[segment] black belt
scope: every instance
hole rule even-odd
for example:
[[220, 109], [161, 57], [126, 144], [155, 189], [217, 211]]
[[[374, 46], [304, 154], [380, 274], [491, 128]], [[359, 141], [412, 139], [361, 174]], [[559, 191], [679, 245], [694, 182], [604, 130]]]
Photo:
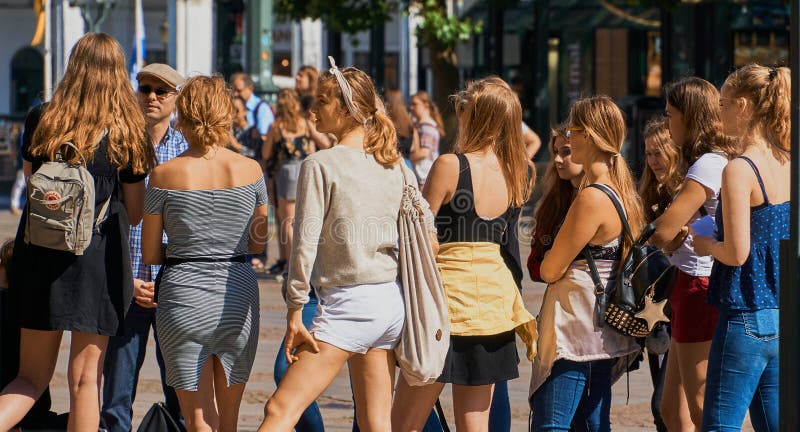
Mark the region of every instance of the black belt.
[[181, 264], [193, 262], [198, 262], [215, 263], [222, 262], [247, 263], [247, 255], [235, 255], [237, 256], [223, 257], [198, 257], [182, 258], [170, 257], [166, 258], [158, 273], [154, 282], [155, 288], [154, 297], [154, 301], [157, 302], [158, 290], [165, 268]]
[[248, 260], [246, 255], [236, 255], [238, 256], [224, 257], [196, 257], [184, 258], [168, 257], [165, 261], [164, 266], [173, 266], [186, 263], [195, 262], [229, 262], [244, 263]]

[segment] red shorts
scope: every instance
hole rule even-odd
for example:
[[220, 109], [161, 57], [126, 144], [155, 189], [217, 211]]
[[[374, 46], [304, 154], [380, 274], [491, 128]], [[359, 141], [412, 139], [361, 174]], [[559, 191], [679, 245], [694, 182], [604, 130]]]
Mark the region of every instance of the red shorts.
[[706, 342], [711, 341], [718, 318], [717, 308], [708, 304], [706, 300], [709, 281], [709, 277], [694, 277], [679, 270], [675, 285], [669, 298], [671, 309], [671, 320], [670, 324], [671, 336], [677, 343], [687, 343]]

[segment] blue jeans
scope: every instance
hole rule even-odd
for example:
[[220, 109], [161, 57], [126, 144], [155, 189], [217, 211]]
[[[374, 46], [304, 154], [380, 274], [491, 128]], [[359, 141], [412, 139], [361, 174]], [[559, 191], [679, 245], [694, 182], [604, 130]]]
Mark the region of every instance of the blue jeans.
[[610, 432], [611, 380], [611, 372], [615, 359], [610, 359], [587, 362], [576, 362], [561, 359], [553, 364], [551, 374], [531, 398], [530, 403], [533, 414], [531, 424], [531, 431], [569, 431], [571, 426], [575, 432]]
[[491, 432], [511, 432], [511, 412], [507, 381], [496, 382], [494, 389], [493, 396], [490, 409], [489, 424]]
[[751, 421], [755, 431], [778, 431], [779, 333], [779, 309], [767, 309], [755, 311], [725, 311], [720, 309], [719, 318], [711, 344], [706, 381], [702, 431], [739, 431], [749, 407]]
[[155, 309], [144, 308], [133, 303], [129, 309], [124, 322], [124, 335], [110, 337], [104, 361], [103, 378], [103, 404], [101, 412], [101, 422], [109, 432], [131, 432], [132, 405], [135, 399], [139, 375], [145, 356], [147, 343], [151, 326], [156, 340], [156, 358], [160, 371], [162, 386], [168, 411], [174, 418], [183, 423], [179, 405], [174, 389], [166, 385], [164, 364], [155, 329]]
[[[316, 402], [313, 402], [303, 413], [295, 426], [296, 432], [324, 432], [324, 427], [320, 410]], [[285, 375], [289, 365], [284, 355], [285, 343], [285, 339], [279, 348], [274, 367], [274, 380], [278, 386]], [[309, 294], [309, 302], [305, 304], [302, 313], [302, 320], [304, 325], [309, 328], [316, 313], [318, 301], [315, 293], [312, 288]]]

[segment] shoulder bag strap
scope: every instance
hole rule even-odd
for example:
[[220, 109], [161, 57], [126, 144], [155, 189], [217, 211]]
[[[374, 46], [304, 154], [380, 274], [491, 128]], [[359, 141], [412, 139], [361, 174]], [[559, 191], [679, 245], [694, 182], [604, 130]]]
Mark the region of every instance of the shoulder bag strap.
[[597, 183], [593, 183], [588, 186], [598, 189], [604, 192], [611, 200], [616, 210], [622, 224], [624, 233], [628, 238], [635, 242], [636, 238], [633, 237], [631, 229], [629, 225], [623, 208], [621, 203], [612, 189], [606, 185]]
[[606, 288], [603, 284], [597, 269], [596, 263], [587, 244], [583, 249], [582, 253], [587, 262], [591, 278], [594, 285], [594, 291], [596, 298], [595, 309], [594, 314], [595, 324], [597, 328], [602, 328], [604, 325], [604, 318], [607, 305], [607, 297]]

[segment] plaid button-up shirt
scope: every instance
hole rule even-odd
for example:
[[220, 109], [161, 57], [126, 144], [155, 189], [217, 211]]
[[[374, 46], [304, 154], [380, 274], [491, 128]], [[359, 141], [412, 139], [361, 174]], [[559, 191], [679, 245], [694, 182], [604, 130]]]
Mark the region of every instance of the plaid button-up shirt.
[[[142, 252], [141, 245], [142, 223], [131, 227], [129, 240], [132, 269], [134, 277], [145, 281], [153, 281], [158, 273], [160, 266], [154, 265], [146, 265], [142, 263]], [[155, 146], [155, 151], [158, 163], [162, 164], [184, 152], [188, 148], [188, 144], [182, 134], [170, 126], [165, 135], [159, 144]], [[166, 234], [163, 234], [163, 241], [165, 244], [167, 239]], [[147, 185], [149, 178], [145, 180]]]

